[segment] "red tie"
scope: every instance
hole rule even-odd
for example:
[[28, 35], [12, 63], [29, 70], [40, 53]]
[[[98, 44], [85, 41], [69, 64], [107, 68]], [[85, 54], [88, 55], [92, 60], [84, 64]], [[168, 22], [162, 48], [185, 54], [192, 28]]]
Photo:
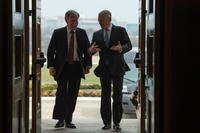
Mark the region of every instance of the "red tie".
[[74, 31], [72, 31], [74, 30], [70, 31], [71, 35], [70, 42], [68, 46], [69, 46], [67, 57], [67, 61], [70, 65], [73, 61], [74, 51]]

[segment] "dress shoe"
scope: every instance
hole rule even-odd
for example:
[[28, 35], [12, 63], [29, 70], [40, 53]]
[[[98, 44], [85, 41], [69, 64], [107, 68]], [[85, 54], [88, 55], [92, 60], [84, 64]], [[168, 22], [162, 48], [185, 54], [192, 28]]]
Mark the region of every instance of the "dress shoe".
[[64, 121], [60, 120], [56, 123], [55, 128], [59, 128], [64, 127]]
[[75, 124], [71, 123], [66, 123], [65, 127], [68, 128], [76, 128]]
[[121, 131], [121, 128], [119, 124], [114, 124], [113, 127], [114, 130], [117, 131]]
[[104, 130], [110, 129], [111, 128], [111, 124], [106, 124], [101, 128]]

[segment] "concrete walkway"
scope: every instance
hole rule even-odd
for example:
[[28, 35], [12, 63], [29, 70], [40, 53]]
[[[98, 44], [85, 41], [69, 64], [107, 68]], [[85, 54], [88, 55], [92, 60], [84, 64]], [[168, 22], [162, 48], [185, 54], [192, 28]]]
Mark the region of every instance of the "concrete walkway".
[[[75, 129], [64, 128], [62, 129], [54, 129], [54, 126], [57, 121], [52, 119], [52, 112], [55, 100], [55, 97], [42, 97], [42, 133], [108, 133], [115, 132], [111, 129], [106, 131], [101, 129], [103, 125], [102, 122], [100, 115], [99, 109], [100, 105], [100, 98], [96, 98], [80, 97], [78, 98], [76, 108], [74, 114], [73, 123], [76, 124], [77, 128]], [[120, 124], [122, 129], [121, 133], [139, 133], [139, 123], [134, 114], [130, 115], [124, 115], [122, 120]]]

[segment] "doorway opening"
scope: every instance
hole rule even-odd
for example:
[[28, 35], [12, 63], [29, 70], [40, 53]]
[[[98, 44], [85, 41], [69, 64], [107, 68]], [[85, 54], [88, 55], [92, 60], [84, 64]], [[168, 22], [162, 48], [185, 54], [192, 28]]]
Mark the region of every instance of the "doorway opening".
[[[81, 0], [69, 1], [62, 0], [58, 2], [54, 0], [42, 0], [41, 3], [41, 48], [46, 58], [47, 49], [53, 30], [62, 27], [66, 25], [64, 18], [65, 12], [70, 9], [76, 10], [80, 14], [79, 23], [79, 27], [85, 29], [90, 41], [91, 41], [93, 33], [100, 28], [97, 18], [100, 11], [104, 9], [110, 10], [112, 14], [112, 22], [113, 24], [125, 27], [131, 41], [133, 48], [132, 53], [126, 55], [126, 60], [129, 64], [134, 70], [129, 72], [127, 78], [129, 80], [124, 82], [131, 82], [129, 78], [138, 77], [137, 69], [134, 69], [135, 65], [133, 63], [134, 57], [138, 47], [138, 9], [139, 7], [138, 0], [129, 0], [125, 3], [122, 1], [117, 1], [112, 0], [108, 1], [101, 1], [85, 0], [84, 3]], [[95, 77], [93, 73], [94, 68], [97, 66], [99, 58], [97, 53], [93, 57], [93, 66], [89, 74], [86, 75], [86, 80], [81, 80], [81, 87], [78, 99], [73, 118], [73, 122], [79, 126], [80, 130], [84, 128], [93, 123], [96, 123], [95, 131], [100, 130], [103, 125], [100, 114], [100, 83], [99, 78]], [[56, 83], [52, 77], [49, 74], [46, 64], [45, 64], [41, 71], [41, 100], [42, 106], [41, 110], [42, 114], [42, 130], [44, 133], [53, 131], [56, 121], [52, 119], [52, 115], [53, 109], [55, 103]], [[136, 116], [134, 110], [130, 109], [130, 107], [134, 107], [129, 99], [131, 95], [127, 91], [127, 87], [125, 83], [124, 94], [124, 108], [127, 112], [123, 114], [123, 118], [121, 124], [123, 131], [126, 128], [127, 132], [133, 131], [137, 128], [138, 124]], [[129, 123], [128, 125], [129, 127], [122, 127], [127, 125], [124, 123]], [[84, 124], [83, 128], [80, 126]], [[88, 89], [90, 88], [96, 88], [94, 89]]]

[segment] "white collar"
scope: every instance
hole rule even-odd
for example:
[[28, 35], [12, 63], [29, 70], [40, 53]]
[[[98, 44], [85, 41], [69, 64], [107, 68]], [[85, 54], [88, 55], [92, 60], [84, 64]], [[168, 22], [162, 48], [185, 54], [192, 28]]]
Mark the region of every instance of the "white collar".
[[[70, 30], [67, 26], [67, 29], [68, 35], [72, 30]], [[75, 34], [76, 31], [77, 30], [73, 30], [74, 32]]]

